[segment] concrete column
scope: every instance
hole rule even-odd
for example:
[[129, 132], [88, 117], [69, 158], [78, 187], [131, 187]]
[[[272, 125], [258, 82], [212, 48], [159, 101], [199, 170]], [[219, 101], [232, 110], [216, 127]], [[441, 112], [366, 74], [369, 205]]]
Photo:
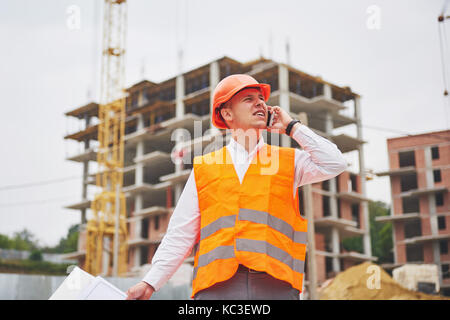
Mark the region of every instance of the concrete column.
[[[139, 218], [134, 221], [135, 228], [134, 229], [135, 233], [135, 237], [133, 238], [141, 238], [142, 220], [143, 219]], [[142, 209], [143, 205], [143, 198], [142, 194], [138, 194], [135, 198], [135, 212], [137, 212]], [[134, 266], [139, 266], [140, 264], [140, 257], [141, 247], [136, 245], [135, 249], [134, 262]]]
[[[331, 216], [335, 218], [338, 218], [338, 209], [336, 193], [337, 193], [337, 179], [335, 178], [331, 178], [333, 179], [329, 179], [329, 185], [331, 194], [330, 199], [330, 204]], [[325, 115], [325, 133], [332, 135], [333, 131], [333, 118], [331, 112], [326, 112]]]
[[[365, 232], [363, 238], [364, 254], [372, 257], [372, 253], [370, 237], [370, 225], [368, 205], [368, 201], [363, 201], [361, 205], [362, 209], [362, 213], [364, 218], [364, 230]], [[358, 148], [359, 160], [359, 167], [361, 179], [361, 188], [362, 194], [365, 198], [367, 196], [366, 189], [366, 180], [365, 165], [363, 145], [362, 143]], [[357, 138], [363, 141], [362, 128], [362, 123], [360, 105], [360, 97], [355, 97], [355, 116], [357, 123]]]
[[331, 86], [328, 84], [324, 84], [324, 93], [323, 91], [324, 96], [326, 99], [330, 99], [331, 101], [332, 97], [332, 93]]
[[[140, 193], [135, 196], [135, 213], [143, 209], [143, 197]], [[139, 218], [139, 223], [136, 223], [135, 233], [138, 234], [140, 234], [140, 220]], [[136, 221], [138, 221], [137, 219]]]
[[[143, 183], [143, 164], [137, 162], [135, 172], [135, 184], [139, 185]], [[134, 199], [135, 203], [135, 213], [143, 209], [143, 194], [137, 194]], [[134, 220], [135, 232], [135, 238], [139, 238], [141, 233], [141, 225], [142, 227], [141, 219]], [[144, 141], [139, 141], [136, 146], [136, 157], [143, 156], [144, 152]], [[136, 245], [135, 249], [134, 260], [134, 266], [140, 266], [140, 255], [141, 247], [137, 246]], [[143, 115], [139, 113], [137, 123], [137, 131], [144, 129], [144, 122]]]
[[332, 227], [331, 232], [331, 240], [332, 252], [334, 255], [332, 259], [333, 271], [336, 272], [340, 272], [341, 270], [340, 266], [339, 259], [337, 256], [340, 252], [340, 241], [339, 232], [337, 228], [336, 227]]
[[[329, 182], [330, 191], [331, 195], [329, 199], [330, 205], [331, 216], [338, 219], [338, 213], [336, 193], [337, 188], [336, 183], [336, 179], [332, 177]], [[338, 228], [333, 226], [331, 229], [331, 240], [332, 252], [336, 255], [340, 253], [340, 239], [339, 232]], [[332, 261], [333, 271], [340, 272], [340, 265], [338, 256], [333, 256]]]
[[143, 116], [142, 114], [138, 114], [137, 117], [138, 117], [137, 122], [137, 131], [138, 131], [144, 128], [144, 121]]
[[331, 195], [329, 196], [330, 206], [331, 216], [335, 218], [339, 218], [338, 215], [338, 204], [336, 195], [337, 191], [337, 187], [336, 182], [337, 182], [336, 178], [331, 178], [333, 179], [329, 179], [329, 186]]
[[140, 265], [140, 257], [141, 247], [139, 246], [135, 246], [134, 251], [135, 251], [134, 254], [134, 267], [139, 267]]
[[[216, 87], [220, 80], [220, 67], [218, 61], [215, 61], [210, 64], [209, 80], [210, 94], [210, 113], [212, 113], [212, 109], [213, 95], [215, 87]], [[215, 132], [220, 131], [212, 124], [211, 117], [210, 119], [210, 128], [213, 130], [210, 132]]]
[[[394, 222], [392, 222], [392, 231], [393, 249], [393, 256], [394, 262], [395, 264], [399, 262], [398, 259], [398, 253], [396, 235], [396, 228], [398, 228], [398, 224], [397, 224]], [[391, 216], [395, 215], [394, 214], [394, 208], [393, 203], [394, 205], [394, 200], [392, 192], [391, 193]]]
[[185, 112], [184, 107], [184, 103], [183, 99], [185, 95], [184, 78], [185, 77], [181, 74], [177, 76], [176, 81], [176, 118], [182, 118]]
[[[141, 163], [136, 163], [135, 176], [135, 184], [142, 184], [143, 182], [143, 164]], [[140, 157], [144, 155], [144, 143], [143, 141], [139, 141], [136, 146], [136, 157]], [[137, 123], [137, 131], [143, 130], [144, 126], [143, 115], [139, 113]]]
[[[289, 71], [285, 65], [279, 64], [278, 67], [278, 77], [280, 97], [280, 107], [285, 110], [289, 113], [290, 112], [289, 89]], [[281, 135], [281, 146], [286, 147], [291, 147], [291, 138], [286, 135]]]
[[183, 188], [183, 186], [179, 184], [177, 184], [174, 189], [174, 203], [173, 205], [175, 206], [179, 199], [181, 195]]
[[[431, 235], [438, 235], [438, 221], [436, 213], [437, 211], [436, 209], [435, 194], [428, 194], [428, 206], [430, 223]], [[433, 173], [432, 160], [431, 147], [427, 145], [424, 150], [426, 181], [426, 187], [430, 188], [434, 187], [434, 180]], [[439, 240], [432, 241], [433, 258], [434, 262], [438, 267], [438, 272], [440, 284], [442, 285], [441, 258], [440, 260], [440, 249]]]
[[[432, 163], [432, 158], [430, 145], [424, 148], [425, 163], [426, 183], [426, 188], [434, 188], [434, 181]], [[435, 194], [431, 194], [428, 196], [429, 210], [430, 219], [431, 235], [438, 235], [438, 223], [436, 213], [435, 198]]]
[[[178, 201], [179, 198], [183, 189], [183, 185], [179, 183], [174, 186], [174, 193], [173, 206], [175, 206]], [[179, 163], [175, 163], [175, 173], [180, 173], [183, 169], [183, 163], [181, 162]], [[177, 132], [176, 138], [177, 144], [182, 142], [183, 141], [183, 137], [181, 133], [182, 132]]]

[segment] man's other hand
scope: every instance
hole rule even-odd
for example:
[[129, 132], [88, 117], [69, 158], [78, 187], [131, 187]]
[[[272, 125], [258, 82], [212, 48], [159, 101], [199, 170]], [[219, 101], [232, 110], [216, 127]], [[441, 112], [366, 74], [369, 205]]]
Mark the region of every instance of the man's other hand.
[[125, 300], [149, 300], [153, 293], [155, 291], [153, 287], [147, 283], [143, 281], [142, 281], [127, 290], [126, 295], [127, 293], [127, 299]]

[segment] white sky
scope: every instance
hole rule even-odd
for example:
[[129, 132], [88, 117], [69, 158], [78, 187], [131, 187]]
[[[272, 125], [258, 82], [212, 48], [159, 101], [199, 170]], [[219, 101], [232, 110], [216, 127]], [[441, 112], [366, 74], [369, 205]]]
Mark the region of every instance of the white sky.
[[[175, 76], [177, 69], [176, 52], [177, 42], [185, 46], [184, 72], [226, 55], [243, 62], [257, 58], [260, 54], [285, 63], [285, 40], [289, 37], [291, 48], [291, 65], [338, 85], [347, 85], [362, 96], [362, 115], [364, 130], [366, 167], [377, 172], [388, 168], [386, 138], [400, 136], [394, 132], [372, 129], [378, 127], [412, 133], [446, 130], [449, 118], [444, 108], [442, 70], [439, 46], [437, 18], [443, 7], [444, 0], [389, 0], [269, 1], [216, 1], [198, 0], [158, 1], [128, 0], [127, 86], [142, 80], [142, 66], [145, 61], [145, 77], [155, 82]], [[0, 12], [0, 37], [2, 43], [0, 53], [0, 90], [2, 98], [0, 129], [2, 156], [0, 162], [0, 233], [9, 235], [26, 227], [36, 235], [43, 245], [55, 245], [73, 223], [80, 222], [79, 212], [62, 208], [81, 199], [82, 165], [64, 159], [78, 147], [62, 138], [68, 133], [76, 131], [78, 127], [64, 117], [64, 112], [89, 102], [88, 92], [97, 97], [101, 33], [101, 1], [49, 0], [43, 1], [3, 0]], [[390, 203], [389, 178], [376, 178], [368, 183], [368, 197]], [[377, 5], [381, 12], [380, 29], [369, 29], [366, 24], [370, 14], [366, 12], [370, 5]], [[70, 29], [67, 25], [71, 5], [80, 9], [80, 29]], [[4, 187], [62, 178], [77, 177], [61, 182], [25, 188], [9, 189]], [[272, 49], [268, 46], [272, 34]], [[355, 133], [353, 125], [349, 132]]]

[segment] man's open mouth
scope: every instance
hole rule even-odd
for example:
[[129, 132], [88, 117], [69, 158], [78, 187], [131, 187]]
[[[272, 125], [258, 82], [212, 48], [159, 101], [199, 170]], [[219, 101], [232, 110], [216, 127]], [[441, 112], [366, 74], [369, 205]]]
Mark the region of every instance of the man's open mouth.
[[257, 116], [265, 119], [265, 112], [263, 111], [258, 111], [256, 112], [252, 115], [256, 115]]

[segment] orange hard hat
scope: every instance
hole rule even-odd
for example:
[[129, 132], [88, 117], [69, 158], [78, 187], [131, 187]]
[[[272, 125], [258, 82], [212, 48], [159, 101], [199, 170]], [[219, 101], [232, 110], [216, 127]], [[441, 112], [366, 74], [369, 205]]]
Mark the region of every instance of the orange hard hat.
[[228, 128], [224, 122], [221, 117], [219, 117], [216, 111], [222, 104], [228, 101], [238, 92], [243, 89], [251, 87], [252, 88], [260, 88], [263, 95], [265, 101], [269, 100], [270, 94], [270, 85], [266, 84], [260, 83], [252, 77], [248, 75], [244, 74], [235, 74], [227, 77], [221, 80], [216, 87], [213, 94], [213, 99], [212, 122], [217, 128], [222, 129], [226, 129]]

